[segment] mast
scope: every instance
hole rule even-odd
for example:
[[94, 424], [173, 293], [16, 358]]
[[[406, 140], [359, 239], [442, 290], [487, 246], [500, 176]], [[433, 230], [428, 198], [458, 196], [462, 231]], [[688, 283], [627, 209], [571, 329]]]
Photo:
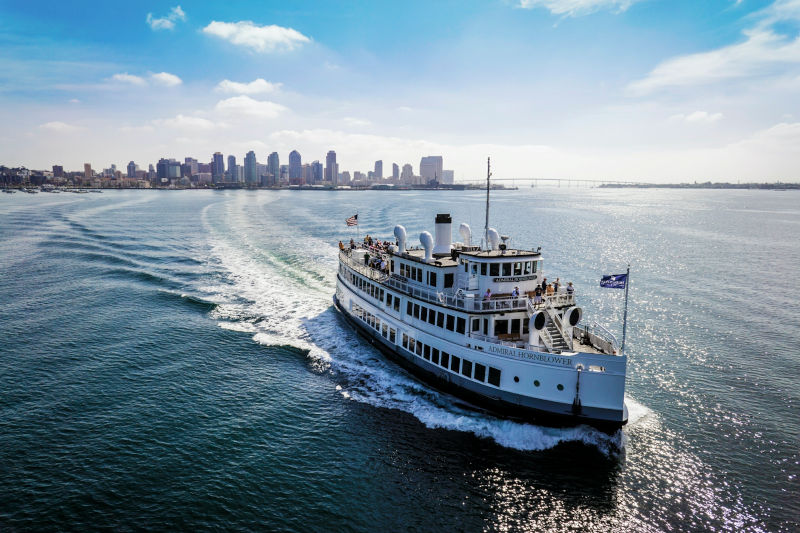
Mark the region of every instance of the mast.
[[621, 354], [624, 355], [625, 353], [625, 346], [626, 332], [627, 318], [628, 296], [628, 290], [630, 279], [630, 265], [628, 265], [626, 276], [625, 285], [625, 301], [624, 306], [623, 329], [621, 350]]
[[486, 201], [485, 224], [485, 237], [484, 241], [487, 249], [489, 249], [488, 233], [489, 225], [489, 211], [490, 179], [491, 175], [490, 164], [490, 157], [487, 157], [487, 170], [486, 193]]

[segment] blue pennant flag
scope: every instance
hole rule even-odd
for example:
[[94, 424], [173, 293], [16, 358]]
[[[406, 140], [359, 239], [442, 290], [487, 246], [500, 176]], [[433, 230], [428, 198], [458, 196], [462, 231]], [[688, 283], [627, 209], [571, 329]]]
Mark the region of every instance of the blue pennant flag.
[[603, 276], [600, 282], [600, 286], [606, 288], [626, 289], [626, 286], [628, 273], [624, 274], [610, 275]]

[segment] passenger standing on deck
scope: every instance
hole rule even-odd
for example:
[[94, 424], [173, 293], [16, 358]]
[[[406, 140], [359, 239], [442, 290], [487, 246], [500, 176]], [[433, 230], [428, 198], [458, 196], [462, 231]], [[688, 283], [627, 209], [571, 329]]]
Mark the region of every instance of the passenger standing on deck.
[[368, 252], [366, 252], [364, 256], [364, 264], [368, 266], [369, 266], [370, 256]]
[[547, 288], [547, 279], [545, 276], [541, 284], [541, 288], [543, 292], [545, 292]]
[[552, 284], [548, 284], [546, 288], [546, 295], [548, 296], [552, 296], [554, 293], [553, 286]]
[[557, 277], [557, 278], [553, 285], [554, 293], [557, 294], [558, 294], [560, 283], [560, 278]]
[[571, 295], [575, 292], [574, 291], [573, 283], [569, 281], [566, 290], [567, 294]]
[[537, 285], [534, 292], [534, 305], [538, 305], [542, 304], [542, 287]]
[[340, 251], [343, 251], [344, 249], [344, 245], [342, 241], [340, 240], [338, 244]]
[[516, 285], [512, 291], [511, 296], [511, 297], [515, 299], [518, 299], [519, 297], [519, 289]]
[[356, 245], [353, 239], [351, 237], [350, 242], [350, 249], [352, 250], [356, 248]]

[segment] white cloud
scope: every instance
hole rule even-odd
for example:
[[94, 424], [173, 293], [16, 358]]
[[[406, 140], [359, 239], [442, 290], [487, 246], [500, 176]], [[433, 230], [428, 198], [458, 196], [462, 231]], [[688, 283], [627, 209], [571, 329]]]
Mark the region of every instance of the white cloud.
[[353, 117], [346, 117], [342, 120], [346, 125], [358, 127], [369, 126], [372, 124], [369, 120], [361, 119]]
[[161, 72], [159, 73], [154, 73], [150, 76], [154, 83], [170, 87], [173, 87], [181, 84], [182, 82], [181, 78], [173, 74], [165, 72]]
[[518, 6], [525, 9], [544, 8], [548, 10], [555, 15], [561, 15], [573, 17], [590, 14], [602, 10], [610, 10], [618, 12], [622, 12], [626, 10], [633, 4], [640, 0], [520, 0]]
[[707, 85], [725, 81], [755, 78], [761, 79], [795, 73], [800, 65], [800, 36], [785, 35], [777, 31], [774, 26], [787, 21], [800, 22], [800, 0], [778, 1], [755, 15], [760, 19], [752, 28], [743, 31], [745, 41], [709, 51], [690, 54], [669, 59], [656, 66], [646, 77], [630, 84], [627, 89], [630, 95], [638, 96], [664, 89]]
[[122, 73], [115, 74], [110, 78], [112, 82], [113, 81], [139, 86], [147, 86], [147, 81], [143, 78], [139, 76], [129, 74], [126, 72]]
[[221, 38], [239, 46], [245, 47], [257, 52], [267, 53], [285, 51], [291, 51], [309, 42], [310, 38], [291, 28], [287, 28], [275, 25], [259, 26], [250, 21], [242, 21], [233, 23], [213, 21], [201, 30], [207, 34]]
[[697, 111], [687, 114], [680, 113], [670, 116], [670, 121], [677, 122], [700, 123], [713, 123], [723, 119], [723, 113], [710, 113], [706, 111]]
[[187, 116], [179, 113], [177, 116], [169, 119], [158, 119], [153, 121], [153, 124], [159, 127], [166, 127], [178, 129], [197, 130], [209, 130], [220, 127], [225, 127], [225, 124], [219, 124], [207, 119], [201, 117]]
[[174, 30], [175, 22], [180, 21], [185, 21], [186, 17], [185, 13], [179, 5], [172, 8], [167, 16], [159, 18], [154, 17], [152, 13], [148, 13], [146, 19], [147, 24], [151, 27], [152, 30]]
[[276, 91], [283, 85], [280, 83], [274, 83], [268, 82], [261, 77], [251, 82], [247, 83], [236, 82], [226, 79], [219, 83], [215, 90], [219, 92], [234, 94], [244, 94], [251, 95], [256, 94], [271, 93]]
[[246, 95], [241, 95], [222, 100], [216, 104], [215, 109], [224, 114], [232, 114], [242, 116], [272, 119], [276, 117], [283, 112], [289, 110], [285, 106], [269, 101], [256, 100]]
[[69, 103], [73, 104], [77, 104], [80, 103], [80, 100], [76, 98], [73, 98], [69, 100]]
[[82, 128], [59, 121], [52, 121], [40, 125], [39, 128], [45, 130], [58, 133], [64, 133], [76, 131], [82, 129]]

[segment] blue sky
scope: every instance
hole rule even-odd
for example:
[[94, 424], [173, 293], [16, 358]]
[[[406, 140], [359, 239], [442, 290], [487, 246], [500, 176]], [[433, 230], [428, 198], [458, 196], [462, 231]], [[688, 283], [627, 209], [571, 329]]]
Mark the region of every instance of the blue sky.
[[657, 182], [700, 179], [800, 179], [800, 0], [515, 0], [476, 2], [87, 2], [0, 2], [0, 118], [6, 126], [0, 134], [0, 163], [44, 169], [57, 162], [76, 169], [89, 161], [97, 168], [134, 160], [143, 165], [163, 157], [208, 159], [215, 150], [241, 157], [251, 148], [263, 162], [270, 151], [300, 150], [305, 162], [323, 158], [329, 148], [337, 151], [342, 169], [367, 171], [375, 159], [417, 166], [422, 155], [441, 154], [458, 178], [480, 177], [487, 154], [493, 156], [498, 176], [643, 179]]

